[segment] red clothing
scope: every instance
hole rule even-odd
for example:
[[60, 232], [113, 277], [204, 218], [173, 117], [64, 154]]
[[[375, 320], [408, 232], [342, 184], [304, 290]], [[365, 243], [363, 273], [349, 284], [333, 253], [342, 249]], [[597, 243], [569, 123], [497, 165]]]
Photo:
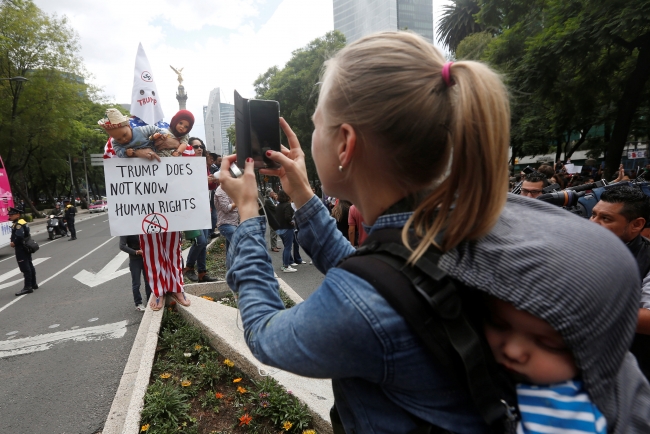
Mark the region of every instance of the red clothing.
[[[214, 190], [218, 187], [219, 183], [217, 182], [210, 183], [209, 181], [208, 186], [209, 190]], [[209, 176], [211, 175], [210, 171], [208, 167], [206, 167], [208, 177]]]
[[156, 297], [160, 297], [167, 293], [184, 293], [183, 286], [182, 259], [180, 237], [180, 232], [161, 232], [163, 233], [145, 234], [139, 236], [140, 241], [140, 245], [143, 251], [144, 271], [152, 290]]
[[356, 206], [352, 205], [349, 210], [348, 219], [348, 226], [355, 226], [358, 233], [358, 244], [362, 245], [368, 235], [365, 230], [363, 226], [363, 218]]

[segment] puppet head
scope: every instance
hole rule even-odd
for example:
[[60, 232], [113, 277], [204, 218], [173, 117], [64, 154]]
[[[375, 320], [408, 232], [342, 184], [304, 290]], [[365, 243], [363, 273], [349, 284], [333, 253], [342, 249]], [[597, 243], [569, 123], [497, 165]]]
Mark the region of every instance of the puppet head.
[[193, 126], [195, 119], [191, 112], [187, 110], [181, 110], [175, 114], [170, 123], [170, 130], [175, 137], [181, 137], [189, 133]]
[[128, 117], [121, 114], [121, 112], [114, 108], [106, 109], [106, 117], [98, 121], [98, 123], [118, 144], [128, 144], [132, 139], [132, 132]]

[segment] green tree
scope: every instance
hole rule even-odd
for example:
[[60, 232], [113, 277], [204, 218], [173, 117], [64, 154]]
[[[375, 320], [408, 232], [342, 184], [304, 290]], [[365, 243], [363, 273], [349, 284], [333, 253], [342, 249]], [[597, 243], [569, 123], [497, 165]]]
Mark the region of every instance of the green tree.
[[[634, 125], [640, 121], [637, 110], [648, 104], [647, 82], [650, 77], [650, 3], [646, 0], [551, 0], [547, 1], [509, 0], [485, 0], [478, 18], [484, 25], [498, 27], [500, 32], [488, 49], [487, 59], [508, 74], [511, 86], [518, 92], [526, 93], [547, 111], [546, 118], [550, 125], [550, 139], [564, 142], [564, 153], [569, 156], [587, 140], [587, 134], [594, 126], [605, 125], [605, 130], [611, 129], [607, 145], [606, 173], [611, 174], [618, 166], [622, 152]], [[580, 139], [572, 145], [567, 137], [580, 133]]]
[[[0, 77], [24, 76], [30, 80], [22, 85], [7, 81], [0, 81], [0, 149], [12, 186], [12, 191], [31, 205], [32, 200], [37, 201], [39, 192], [44, 189], [49, 192], [45, 196], [53, 196], [61, 183], [52, 180], [69, 178], [68, 156], [76, 157], [81, 154], [82, 145], [90, 145], [87, 138], [94, 137], [95, 142], [100, 140], [95, 130], [96, 120], [103, 115], [102, 103], [96, 90], [85, 84], [85, 71], [78, 55], [79, 46], [75, 32], [69, 27], [65, 17], [48, 16], [30, 0], [0, 0]], [[38, 214], [36, 209], [32, 208], [33, 214]], [[92, 121], [83, 116], [93, 117]]]
[[226, 132], [228, 139], [229, 143], [232, 145], [233, 153], [236, 153], [236, 135], [235, 124], [233, 123], [227, 128]]
[[443, 12], [439, 22], [436, 34], [438, 43], [446, 47], [453, 53], [455, 53], [460, 43], [469, 35], [485, 31], [486, 27], [475, 19], [475, 15], [479, 13], [481, 9], [477, 0], [454, 0], [452, 4], [443, 6]]
[[291, 58], [282, 70], [274, 66], [258, 77], [254, 83], [257, 98], [279, 101], [282, 115], [291, 126], [297, 136], [306, 155], [306, 163], [309, 176], [313, 182], [318, 178], [311, 154], [311, 135], [313, 131], [313, 124], [311, 119], [317, 103], [319, 90], [318, 85], [324, 62], [345, 46], [345, 38], [343, 34], [337, 31], [333, 31], [320, 38], [311, 41], [308, 45], [293, 52]]

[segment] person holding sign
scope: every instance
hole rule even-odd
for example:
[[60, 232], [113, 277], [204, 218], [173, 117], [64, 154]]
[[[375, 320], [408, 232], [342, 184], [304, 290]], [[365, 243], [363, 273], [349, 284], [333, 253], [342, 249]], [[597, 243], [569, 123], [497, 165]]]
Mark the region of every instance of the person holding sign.
[[[152, 219], [149, 225], [152, 229], [143, 235], [139, 235], [141, 248], [143, 252], [143, 262], [145, 274], [155, 296], [150, 303], [150, 307], [155, 311], [162, 309], [164, 305], [163, 296], [168, 293], [179, 303], [184, 306], [190, 306], [190, 301], [185, 297], [183, 283], [181, 248], [179, 232], [167, 232]], [[129, 125], [128, 119], [115, 109], [108, 109], [106, 118], [97, 122], [113, 138], [112, 142], [118, 158], [128, 158], [125, 147], [135, 148], [135, 153], [131, 156], [160, 161], [159, 153], [164, 156], [166, 155], [160, 151], [165, 148], [157, 145], [155, 149], [152, 145], [142, 144], [145, 139], [157, 132], [167, 132], [155, 126], [148, 125], [143, 127], [133, 128]]]

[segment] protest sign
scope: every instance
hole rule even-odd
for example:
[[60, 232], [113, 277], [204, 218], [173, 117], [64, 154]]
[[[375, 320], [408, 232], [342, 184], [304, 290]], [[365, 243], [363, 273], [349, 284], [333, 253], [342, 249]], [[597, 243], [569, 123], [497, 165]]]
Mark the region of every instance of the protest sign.
[[166, 157], [160, 162], [147, 160], [142, 158], [113, 158], [104, 160], [105, 180], [107, 195], [109, 222], [111, 235], [116, 236], [180, 231], [211, 228], [211, 220], [205, 158]]

